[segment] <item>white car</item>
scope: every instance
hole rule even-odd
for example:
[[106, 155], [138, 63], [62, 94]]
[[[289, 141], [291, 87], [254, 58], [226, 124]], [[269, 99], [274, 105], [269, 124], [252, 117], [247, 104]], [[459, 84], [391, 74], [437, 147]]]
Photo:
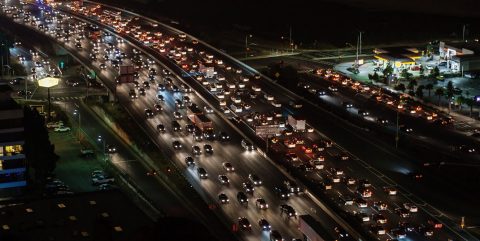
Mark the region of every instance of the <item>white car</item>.
[[46, 124], [46, 127], [49, 128], [55, 128], [62, 127], [64, 125], [62, 121], [57, 121], [59, 122], [50, 122]]
[[60, 126], [58, 127], [57, 127], [53, 130], [56, 132], [67, 132], [71, 130], [71, 129], [70, 127]]
[[409, 210], [410, 212], [414, 213], [418, 212], [418, 207], [410, 203], [404, 203], [403, 205], [405, 209]]
[[204, 109], [206, 113], [213, 113], [213, 109], [211, 107], [207, 106], [205, 106]]
[[99, 175], [96, 176], [92, 178], [92, 183], [93, 185], [97, 185], [109, 183], [113, 183], [114, 182], [114, 178], [109, 176]]

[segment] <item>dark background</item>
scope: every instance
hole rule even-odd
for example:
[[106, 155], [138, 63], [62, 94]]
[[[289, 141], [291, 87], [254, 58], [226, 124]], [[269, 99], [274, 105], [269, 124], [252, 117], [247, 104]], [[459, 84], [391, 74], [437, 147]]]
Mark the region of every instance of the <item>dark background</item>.
[[216, 41], [220, 38], [231, 38], [237, 34], [240, 36], [246, 33], [251, 33], [260, 38], [280, 41], [281, 36], [288, 38], [290, 25], [293, 29], [293, 38], [295, 43], [304, 47], [312, 46], [315, 41], [324, 45], [332, 45], [336, 47], [344, 47], [346, 42], [355, 43], [358, 30], [364, 31], [364, 44], [431, 41], [437, 39], [461, 39], [463, 25], [467, 23], [467, 37], [478, 37], [480, 32], [480, 1], [474, 0], [402, 0], [292, 0], [288, 1], [248, 0], [238, 1], [214, 0], [142, 0], [124, 1], [104, 0], [113, 4], [119, 4], [131, 9], [135, 8], [147, 13], [152, 16], [167, 17], [180, 23], [179, 28], [211, 42]]

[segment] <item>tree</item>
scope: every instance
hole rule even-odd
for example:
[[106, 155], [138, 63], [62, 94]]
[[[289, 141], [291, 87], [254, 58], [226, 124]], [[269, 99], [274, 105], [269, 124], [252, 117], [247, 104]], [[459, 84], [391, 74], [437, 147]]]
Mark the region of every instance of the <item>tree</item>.
[[49, 174], [55, 169], [59, 156], [55, 154], [55, 148], [50, 142], [47, 129], [45, 128], [44, 117], [39, 114], [36, 110], [28, 107], [24, 107], [25, 132], [25, 141], [24, 148], [29, 170], [33, 168], [35, 181], [40, 184], [44, 183], [47, 176]]
[[393, 72], [393, 68], [390, 63], [388, 63], [384, 70], [382, 72], [385, 77], [386, 77], [390, 76]]
[[416, 85], [417, 85], [417, 81], [413, 79], [409, 81], [407, 88], [412, 91], [414, 90]]
[[444, 89], [442, 88], [438, 88], [435, 90], [435, 94], [438, 98], [438, 104], [440, 107], [440, 99], [443, 95], [444, 97]]
[[408, 69], [403, 69], [400, 74], [400, 76], [406, 80], [410, 80], [412, 78], [413, 74], [408, 71]]
[[431, 95], [431, 91], [433, 88], [434, 87], [433, 84], [430, 83], [426, 85], [425, 88], [426, 90], [427, 88], [428, 93], [428, 97], [432, 96]]
[[473, 109], [474, 104], [475, 106], [475, 102], [473, 98], [467, 98], [469, 97], [465, 98], [464, 102], [466, 105], [470, 107], [470, 111], [469, 116], [472, 117]]
[[406, 89], [405, 85], [402, 83], [399, 84], [394, 87], [395, 90], [399, 91], [404, 92]]
[[423, 85], [419, 85], [421, 86], [418, 86], [415, 92], [415, 96], [416, 96], [421, 99], [423, 98], [423, 91], [425, 87]]
[[374, 71], [374, 73], [372, 77], [373, 80], [378, 81], [379, 81], [380, 78], [377, 72], [378, 71]]
[[456, 103], [459, 107], [460, 111], [462, 109], [462, 105], [465, 103], [465, 99], [467, 99], [463, 96], [458, 96], [456, 99]]
[[451, 108], [451, 101], [454, 95], [455, 91], [453, 84], [450, 80], [447, 84], [446, 91], [446, 93], [445, 94], [448, 101], [448, 108], [450, 114]]
[[432, 78], [438, 78], [436, 77], [440, 76], [440, 72], [438, 66], [434, 66], [436, 67], [432, 70], [431, 75]]

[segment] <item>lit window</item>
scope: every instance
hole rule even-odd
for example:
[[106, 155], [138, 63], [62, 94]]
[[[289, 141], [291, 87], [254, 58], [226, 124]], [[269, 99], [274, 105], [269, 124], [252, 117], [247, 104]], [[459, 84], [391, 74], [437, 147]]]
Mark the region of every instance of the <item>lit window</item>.
[[8, 155], [17, 154], [21, 153], [21, 152], [23, 149], [21, 145], [13, 145], [11, 146], [5, 146], [5, 153]]

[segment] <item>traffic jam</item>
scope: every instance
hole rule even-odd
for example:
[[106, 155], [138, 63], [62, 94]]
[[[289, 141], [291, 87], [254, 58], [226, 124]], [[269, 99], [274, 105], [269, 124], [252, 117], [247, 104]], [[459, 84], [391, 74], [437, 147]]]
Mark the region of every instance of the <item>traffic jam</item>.
[[[353, 155], [313, 129], [302, 117], [295, 114], [295, 110], [304, 107], [294, 100], [286, 101], [261, 88], [259, 75], [244, 72], [240, 67], [228, 64], [200, 45], [198, 41], [184, 34], [175, 35], [160, 31], [156, 24], [134, 17], [123, 17], [119, 12], [107, 10], [97, 5], [82, 7], [71, 3], [70, 10], [89, 18], [94, 18], [111, 27], [120, 35], [127, 35], [167, 58], [181, 70], [182, 76], [193, 79], [216, 100], [214, 108], [207, 105], [196, 105], [202, 101], [190, 86], [177, 80], [169, 70], [162, 68], [141, 51], [134, 48], [128, 53], [125, 41], [89, 23], [75, 21], [66, 14], [58, 12], [45, 12], [41, 20], [26, 12], [12, 11], [7, 16], [12, 17], [17, 13], [17, 21], [27, 24], [78, 50], [93, 49], [87, 56], [102, 71], [112, 69], [119, 74], [113, 75], [118, 84], [118, 91], [127, 94], [135, 106], [146, 106], [143, 110], [145, 118], [163, 138], [164, 142], [171, 140], [170, 146], [175, 150], [183, 152], [178, 159], [201, 179], [216, 179], [219, 186], [229, 186], [232, 181], [231, 176], [241, 168], [235, 163], [223, 160], [217, 163], [225, 173], [211, 177], [209, 169], [200, 165], [209, 156], [216, 156], [217, 148], [232, 145], [229, 134], [213, 127], [219, 113], [238, 125], [242, 123], [266, 143], [266, 152], [282, 159], [275, 161], [300, 171], [304, 175], [321, 186], [325, 195], [356, 220], [366, 231], [380, 240], [404, 239], [423, 240], [449, 235], [441, 223], [423, 209], [421, 203], [416, 203], [408, 198], [408, 193], [382, 178], [382, 174], [374, 170], [356, 172], [357, 169], [368, 169]], [[368, 87], [343, 78], [329, 70], [318, 70], [317, 75], [374, 97], [377, 101], [430, 121], [439, 118], [435, 113], [422, 106], [392, 98]], [[272, 204], [264, 198], [254, 195], [261, 187], [263, 178], [251, 173], [245, 173], [238, 192], [231, 190], [218, 193], [216, 198], [221, 207], [236, 199], [239, 206], [248, 205], [249, 199], [258, 210], [272, 209]], [[296, 199], [309, 193], [302, 184], [289, 179], [285, 179], [269, 188], [282, 203], [278, 208], [281, 216], [295, 217], [303, 212], [286, 203], [290, 199]], [[262, 215], [249, 215], [235, 219], [237, 229], [248, 231], [252, 229], [252, 223], [263, 231], [269, 231], [269, 240], [284, 240], [277, 229]], [[256, 150], [255, 144], [244, 138], [238, 145], [247, 153]], [[369, 116], [368, 111], [357, 109], [358, 115]], [[295, 229], [295, 223], [288, 223], [288, 227]], [[330, 91], [336, 92], [336, 87], [332, 84]], [[316, 94], [321, 96], [322, 91], [316, 90]], [[352, 108], [348, 103], [344, 103], [346, 108]], [[344, 235], [339, 230], [336, 235]]]

